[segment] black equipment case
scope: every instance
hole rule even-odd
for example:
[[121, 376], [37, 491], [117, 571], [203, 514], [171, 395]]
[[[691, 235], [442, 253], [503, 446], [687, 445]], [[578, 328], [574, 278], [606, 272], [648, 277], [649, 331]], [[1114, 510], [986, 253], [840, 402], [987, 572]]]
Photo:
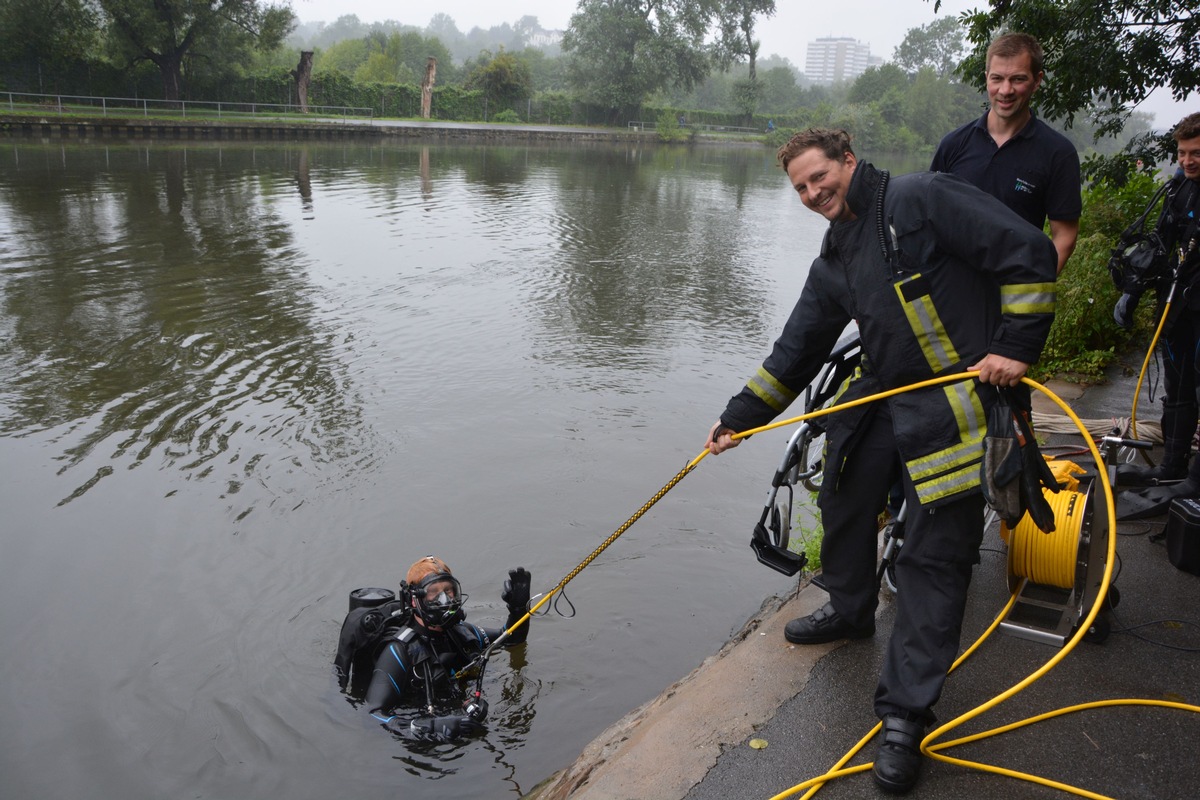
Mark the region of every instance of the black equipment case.
[[1179, 498], [1172, 501], [1169, 510], [1166, 528], [1166, 543], [1168, 558], [1172, 565], [1181, 570], [1194, 574], [1200, 575], [1200, 500]]

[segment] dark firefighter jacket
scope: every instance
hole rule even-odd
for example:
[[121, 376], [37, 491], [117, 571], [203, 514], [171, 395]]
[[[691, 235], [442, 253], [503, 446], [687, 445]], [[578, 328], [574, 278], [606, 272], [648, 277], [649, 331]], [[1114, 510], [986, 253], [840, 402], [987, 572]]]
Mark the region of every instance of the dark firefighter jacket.
[[[769, 357], [721, 415], [721, 424], [738, 432], [765, 425], [785, 409], [814, 378], [848, 323], [856, 321], [864, 355], [863, 364], [837, 399], [846, 400], [967, 369], [989, 352], [1031, 364], [1037, 361], [1053, 320], [1057, 256], [1049, 238], [995, 199], [952, 175], [921, 172], [890, 179], [867, 162], [858, 162], [846, 199], [857, 220], [831, 223], [799, 299]], [[923, 505], [935, 505], [978, 488], [987, 410], [996, 400], [995, 390], [976, 381], [957, 381], [896, 395], [890, 399], [899, 454]], [[827, 487], [853, 447], [855, 432], [870, 406], [832, 415], [827, 426]]]

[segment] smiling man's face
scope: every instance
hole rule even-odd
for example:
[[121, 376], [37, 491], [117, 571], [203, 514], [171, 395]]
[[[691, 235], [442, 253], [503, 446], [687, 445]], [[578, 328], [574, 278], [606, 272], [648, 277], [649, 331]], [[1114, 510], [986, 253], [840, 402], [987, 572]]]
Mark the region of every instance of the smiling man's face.
[[829, 159], [819, 147], [812, 147], [795, 156], [788, 162], [787, 173], [792, 184], [804, 205], [832, 222], [853, 220], [855, 216], [849, 207], [846, 199], [856, 163], [853, 153], [846, 152], [841, 159]]
[[1031, 56], [1027, 52], [1011, 58], [996, 55], [990, 59], [986, 74], [987, 92], [992, 114], [1001, 119], [1020, 122], [1027, 118], [1030, 113], [1030, 100], [1040, 85], [1042, 78], [1041, 73], [1033, 74]]

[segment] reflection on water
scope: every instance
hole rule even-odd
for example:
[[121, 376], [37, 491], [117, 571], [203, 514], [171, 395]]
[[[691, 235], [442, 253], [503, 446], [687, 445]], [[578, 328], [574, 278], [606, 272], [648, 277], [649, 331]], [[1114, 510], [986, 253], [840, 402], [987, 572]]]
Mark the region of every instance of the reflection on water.
[[237, 494], [246, 482], [257, 482], [281, 497], [297, 489], [297, 481], [279, 474], [302, 472], [319, 479], [327, 463], [342, 463], [353, 470], [369, 468], [367, 428], [338, 352], [337, 332], [317, 318], [288, 225], [263, 199], [254, 177], [219, 152], [111, 150], [72, 152], [68, 160], [76, 167], [68, 191], [47, 191], [47, 171], [36, 162], [53, 151], [36, 150], [5, 172], [3, 198], [10, 223], [10, 251], [27, 256], [5, 261], [3, 310], [10, 332], [3, 349], [5, 396], [0, 435], [50, 431], [62, 451], [53, 455], [62, 474], [75, 484], [60, 502], [66, 503], [92, 489], [115, 470], [149, 466], [181, 470], [184, 479], [212, 481], [225, 496]]
[[349, 589], [394, 584], [410, 562], [432, 550], [450, 561], [471, 595], [470, 619], [493, 626], [505, 617], [499, 595], [505, 569], [525, 564], [539, 585], [551, 586], [695, 454], [713, 417], [760, 360], [798, 293], [825, 223], [801, 209], [768, 150], [660, 147], [323, 144], [87, 144], [4, 140], [0, 145], [0, 485], [10, 522], [0, 534], [0, 636], [26, 646], [1, 650], [0, 767], [17, 796], [332, 796], [336, 793], [518, 795], [572, 759], [593, 736], [716, 651], [763, 599], [791, 586], [756, 565], [745, 542], [779, 452], [768, 435], [697, 472], [571, 585], [578, 615], [538, 617], [527, 646], [494, 658], [484, 687], [491, 706], [489, 734], [454, 746], [410, 747], [380, 730], [338, 692], [329, 665]]

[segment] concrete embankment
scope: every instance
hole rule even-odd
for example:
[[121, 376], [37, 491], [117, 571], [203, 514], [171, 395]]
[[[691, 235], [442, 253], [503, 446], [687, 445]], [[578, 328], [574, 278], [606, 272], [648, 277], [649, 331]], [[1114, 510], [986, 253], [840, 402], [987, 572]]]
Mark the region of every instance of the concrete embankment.
[[306, 121], [234, 118], [175, 119], [83, 116], [48, 113], [44, 115], [18, 114], [0, 114], [0, 131], [9, 135], [57, 138], [122, 138], [178, 140], [280, 140], [395, 139], [481, 140], [498, 142], [535, 141], [615, 142], [630, 141], [655, 142], [657, 138], [654, 132], [641, 129], [538, 125], [522, 125], [367, 119], [315, 119]]

